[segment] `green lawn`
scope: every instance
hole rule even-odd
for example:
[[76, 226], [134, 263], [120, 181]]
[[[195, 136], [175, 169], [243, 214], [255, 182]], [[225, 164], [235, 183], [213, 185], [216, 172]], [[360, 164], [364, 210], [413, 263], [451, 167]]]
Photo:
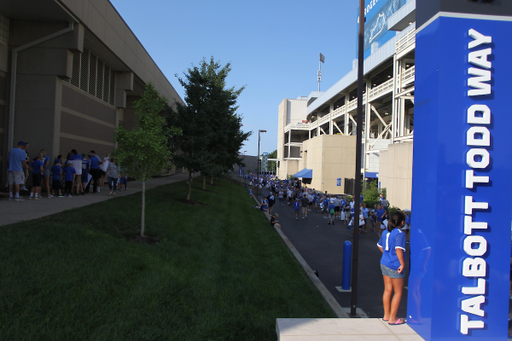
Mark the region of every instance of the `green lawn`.
[[126, 240], [136, 234], [140, 224], [141, 193], [115, 199], [41, 219], [2, 227], [0, 242], [0, 340], [276, 340], [275, 319], [279, 317], [335, 317], [279, 237], [271, 228], [261, 212], [253, 208], [254, 203], [243, 188], [226, 180], [218, 181], [206, 191], [200, 191], [201, 178], [194, 180], [192, 199], [205, 204], [194, 206], [179, 201], [186, 196], [186, 183], [182, 182], [156, 188], [146, 193], [146, 235], [162, 238], [162, 242], [156, 245], [148, 245]]

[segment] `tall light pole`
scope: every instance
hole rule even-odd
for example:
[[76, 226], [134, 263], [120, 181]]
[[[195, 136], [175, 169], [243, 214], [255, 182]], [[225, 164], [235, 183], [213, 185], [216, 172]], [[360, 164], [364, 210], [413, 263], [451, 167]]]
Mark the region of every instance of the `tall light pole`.
[[360, 209], [361, 179], [361, 171], [362, 147], [361, 143], [362, 137], [362, 126], [363, 122], [362, 118], [363, 112], [363, 105], [362, 101], [363, 93], [363, 76], [364, 72], [363, 68], [364, 60], [364, 25], [365, 19], [364, 14], [365, 0], [359, 0], [359, 19], [358, 42], [358, 79], [357, 116], [356, 159], [355, 182], [355, 196], [354, 219], [353, 247], [352, 270], [352, 283], [351, 306], [351, 316], [356, 317], [357, 300], [358, 270], [359, 236], [359, 219]]
[[258, 133], [258, 147], [257, 164], [257, 187], [259, 190], [259, 182], [260, 164], [260, 142], [261, 138], [260, 137], [260, 133], [266, 133], [266, 130], [259, 130]]

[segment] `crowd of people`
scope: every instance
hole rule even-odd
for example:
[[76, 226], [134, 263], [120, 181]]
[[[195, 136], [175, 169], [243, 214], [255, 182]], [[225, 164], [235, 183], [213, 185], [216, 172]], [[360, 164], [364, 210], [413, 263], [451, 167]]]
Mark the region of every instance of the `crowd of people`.
[[[75, 149], [71, 150], [64, 161], [62, 155], [58, 155], [52, 163], [45, 149], [41, 149], [31, 160], [29, 154], [29, 142], [19, 141], [16, 147], [9, 152], [8, 161], [8, 182], [9, 200], [18, 201], [26, 200], [20, 195], [20, 191], [29, 191], [29, 200], [41, 200], [43, 192], [43, 186], [48, 198], [59, 197], [73, 197], [73, 195], [84, 195], [91, 192], [98, 193], [108, 179], [109, 195], [116, 195], [117, 190], [121, 191], [123, 186], [127, 191], [127, 174], [118, 166], [116, 158], [107, 154], [102, 160], [93, 149], [87, 153], [80, 153]], [[31, 189], [26, 188], [31, 183]]]
[[[347, 195], [339, 195], [324, 193], [302, 186], [301, 182], [297, 180], [280, 180], [272, 175], [263, 175], [257, 176], [252, 174], [244, 175], [244, 177], [248, 183], [248, 191], [251, 196], [257, 188], [260, 192], [265, 188], [267, 195], [263, 197], [261, 205], [256, 207], [272, 216], [274, 205], [287, 206], [291, 206], [294, 210], [296, 219], [308, 219], [308, 212], [312, 212], [323, 214], [323, 219], [327, 219], [327, 225], [335, 225], [336, 221], [344, 222], [350, 228], [354, 227], [355, 202], [355, 198]], [[376, 234], [380, 237], [387, 227], [390, 218], [388, 210], [389, 206], [389, 202], [382, 194], [379, 199], [379, 203], [370, 208], [365, 204], [362, 194], [360, 200], [359, 228], [361, 233], [369, 233]], [[402, 230], [407, 230], [410, 225], [410, 210], [405, 210], [406, 219], [406, 223]]]
[[[382, 320], [391, 325], [398, 325], [406, 323], [405, 319], [396, 317], [403, 292], [405, 273], [406, 232], [410, 231], [411, 217], [410, 210], [389, 212], [389, 201], [381, 194], [378, 202], [370, 210], [364, 202], [362, 194], [360, 200], [361, 204], [359, 218], [360, 239], [362, 233], [378, 234], [379, 240], [377, 245], [382, 253], [380, 265], [384, 283], [383, 303], [384, 311]], [[262, 197], [262, 203], [257, 207], [271, 216], [270, 225], [280, 227], [277, 213], [271, 214], [275, 205], [292, 207], [295, 213], [295, 219], [308, 219], [308, 213], [314, 212], [322, 215], [329, 225], [335, 225], [336, 221], [344, 222], [350, 230], [354, 227], [355, 198], [347, 195], [337, 195], [319, 192], [302, 186], [299, 181], [289, 180], [279, 180], [272, 176], [263, 176], [245, 175], [249, 192], [252, 196], [254, 187], [260, 190], [266, 189], [268, 194]]]

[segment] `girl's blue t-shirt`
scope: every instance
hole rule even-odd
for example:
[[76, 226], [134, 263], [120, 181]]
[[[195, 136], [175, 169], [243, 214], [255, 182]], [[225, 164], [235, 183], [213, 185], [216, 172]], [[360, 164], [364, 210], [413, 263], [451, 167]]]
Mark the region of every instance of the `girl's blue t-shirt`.
[[31, 165], [34, 174], [41, 174], [41, 169], [39, 169], [43, 166], [43, 162], [40, 160], [36, 160], [32, 162]]
[[49, 167], [49, 165], [50, 157], [48, 156], [44, 156], [43, 159], [43, 168], [45, 169]]
[[395, 228], [390, 232], [386, 229], [382, 234], [380, 239], [377, 245], [383, 248], [383, 254], [380, 263], [384, 265], [393, 270], [398, 270], [400, 263], [396, 254], [396, 248], [401, 248], [405, 253], [406, 249], [406, 240], [405, 233], [399, 228]]

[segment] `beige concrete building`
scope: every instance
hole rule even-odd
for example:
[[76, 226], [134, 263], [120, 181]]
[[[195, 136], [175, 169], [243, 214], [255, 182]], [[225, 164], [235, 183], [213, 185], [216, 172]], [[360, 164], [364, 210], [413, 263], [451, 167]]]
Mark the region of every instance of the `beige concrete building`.
[[[386, 188], [390, 204], [404, 209], [411, 206], [412, 160], [412, 144], [414, 133], [415, 35], [415, 1], [408, 0], [388, 18], [385, 26], [392, 37], [381, 44], [373, 42], [364, 61], [363, 116], [362, 161], [361, 173], [366, 179], [378, 181], [381, 188]], [[279, 105], [278, 124], [278, 153], [279, 165], [278, 176], [282, 179], [307, 169], [312, 169], [312, 177], [302, 179], [311, 182], [311, 187], [331, 193], [341, 193], [352, 194], [348, 184], [352, 182], [356, 175], [355, 163], [357, 99], [357, 60], [355, 60], [351, 71], [325, 92], [313, 92], [308, 96], [300, 97], [296, 100], [286, 99]]]
[[173, 87], [113, 6], [108, 0], [2, 0], [0, 4], [0, 178], [5, 180], [7, 152], [21, 140], [30, 142], [29, 152], [32, 157], [41, 149], [45, 149], [52, 160], [59, 154], [66, 155], [73, 147], [81, 153], [94, 149], [101, 157], [114, 149], [114, 129], [122, 124], [129, 129], [135, 127], [137, 122], [132, 103], [140, 97], [147, 83], [152, 82], [158, 91], [169, 100], [169, 104], [182, 101]]

